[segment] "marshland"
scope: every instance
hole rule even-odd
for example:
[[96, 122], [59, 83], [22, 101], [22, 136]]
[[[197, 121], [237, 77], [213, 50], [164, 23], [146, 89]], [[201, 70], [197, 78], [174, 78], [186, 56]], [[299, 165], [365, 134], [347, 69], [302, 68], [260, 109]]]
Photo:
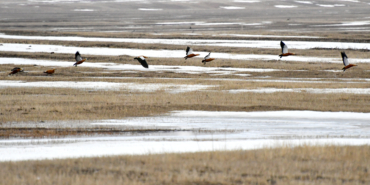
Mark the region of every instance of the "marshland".
[[[0, 166], [1, 184], [191, 184], [369, 184], [369, 177], [370, 99], [370, 49], [369, 38], [370, 22], [368, 13], [369, 3], [364, 1], [332, 1], [328, 0], [310, 1], [237, 0], [231, 1], [212, 0], [154, 1], [143, 0], [131, 1], [49, 0], [4, 0], [0, 4]], [[295, 56], [279, 58], [281, 39]], [[343, 72], [342, 52], [346, 53], [349, 63], [358, 65]], [[201, 56], [184, 60], [187, 45]], [[76, 50], [88, 60], [74, 68]], [[142, 67], [134, 58], [140, 55], [147, 56], [148, 69]], [[201, 61], [209, 52], [215, 60], [204, 65]], [[16, 66], [25, 70], [13, 75], [7, 75]], [[55, 68], [55, 74], [49, 75], [42, 72]]]

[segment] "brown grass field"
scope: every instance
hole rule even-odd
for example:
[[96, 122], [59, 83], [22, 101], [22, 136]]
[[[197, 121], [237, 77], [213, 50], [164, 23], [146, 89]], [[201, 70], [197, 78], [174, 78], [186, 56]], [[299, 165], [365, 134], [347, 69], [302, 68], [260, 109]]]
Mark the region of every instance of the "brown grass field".
[[370, 176], [369, 172], [370, 164], [369, 160], [370, 146], [344, 146], [340, 147], [334, 146], [307, 146], [293, 147], [283, 146], [279, 148], [241, 151], [222, 151], [175, 154], [152, 154], [136, 156], [125, 156], [90, 158], [12, 162], [1, 162], [0, 175], [0, 184], [75, 184], [157, 184], [168, 185], [173, 184], [202, 185], [255, 184], [262, 185], [303, 184], [331, 185], [342, 184], [354, 185], [370, 183]]

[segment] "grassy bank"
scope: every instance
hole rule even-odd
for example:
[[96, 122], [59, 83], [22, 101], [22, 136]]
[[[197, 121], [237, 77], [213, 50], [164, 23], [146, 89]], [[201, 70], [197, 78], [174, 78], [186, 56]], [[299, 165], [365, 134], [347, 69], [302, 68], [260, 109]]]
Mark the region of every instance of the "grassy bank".
[[86, 158], [55, 160], [14, 162], [1, 162], [0, 175], [0, 184], [115, 184], [194, 184], [198, 185], [213, 184], [221, 185], [236, 184], [282, 185], [287, 184], [350, 184], [370, 184], [370, 158], [370, 146], [301, 146], [299, 147], [285, 147], [273, 149], [265, 149], [245, 151], [209, 152], [174, 154], [153, 154], [138, 156], [126, 156], [91, 158]]

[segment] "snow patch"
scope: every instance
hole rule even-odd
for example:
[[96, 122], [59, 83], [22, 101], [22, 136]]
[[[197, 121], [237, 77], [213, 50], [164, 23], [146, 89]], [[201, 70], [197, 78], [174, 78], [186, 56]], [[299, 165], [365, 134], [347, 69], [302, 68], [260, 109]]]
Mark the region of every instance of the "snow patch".
[[[63, 37], [53, 36], [30, 36], [8, 35], [0, 34], [0, 38], [9, 39], [41, 40], [71, 41], [83, 41], [106, 42], [122, 42], [133, 43], [156, 44], [185, 45], [219, 46], [232, 47], [264, 48], [271, 48], [280, 49], [280, 40], [273, 41], [267, 40], [225, 40], [203, 39], [153, 39], [119, 38], [111, 38], [89, 37], [75, 37], [67, 36]], [[361, 43], [339, 42], [327, 42], [305, 41], [287, 41], [286, 43], [289, 47], [289, 49], [311, 49], [315, 48], [338, 49], [370, 49], [370, 43]], [[355, 22], [349, 22], [344, 24], [360, 25], [370, 24], [370, 21], [366, 21], [361, 23]], [[267, 24], [272, 23], [267, 21], [260, 23], [255, 24]], [[184, 22], [181, 24], [196, 24], [193, 22]], [[223, 23], [221, 24], [241, 24], [239, 23]], [[217, 25], [221, 23], [204, 23], [205, 24], [215, 24]], [[244, 34], [236, 34], [237, 35], [242, 36]], [[300, 37], [306, 37], [305, 35]], [[203, 24], [201, 23], [195, 23], [198, 24]], [[338, 24], [342, 26], [343, 24]]]
[[94, 9], [75, 9], [72, 11], [80, 11], [84, 12], [89, 11], [94, 11]]
[[221, 9], [233, 10], [244, 9], [245, 9], [245, 7], [241, 7], [229, 6], [220, 6]]
[[333, 5], [329, 4], [315, 4], [318, 6], [329, 8], [338, 7], [346, 6], [343, 4], [331, 4]]
[[138, 10], [143, 11], [161, 11], [164, 9], [160, 9], [146, 8], [138, 8]]
[[172, 93], [180, 93], [206, 89], [212, 87], [216, 87], [209, 85], [194, 85], [172, 84], [165, 84], [157, 83], [149, 84], [125, 83], [103, 82], [99, 82], [95, 81], [91, 82], [85, 82], [63, 81], [46, 81], [30, 82], [20, 81], [0, 80], [0, 88], [12, 88], [27, 87], [31, 88], [35, 87], [42, 88], [69, 88], [87, 90], [116, 90], [114, 91], [123, 90], [141, 92], [152, 92], [162, 90]]
[[232, 2], [243, 3], [256, 3], [261, 1], [258, 0], [235, 0]]
[[[160, 133], [152, 133], [148, 135], [140, 135], [73, 137], [53, 139], [49, 138], [35, 139], [6, 139], [0, 140], [0, 161], [13, 161], [43, 159], [66, 158], [117, 155], [130, 155], [179, 152], [191, 152], [225, 150], [244, 150], [283, 146], [316, 145], [370, 145], [369, 113], [341, 112], [299, 111], [282, 111], [248, 112], [202, 111], [173, 111], [166, 115], [147, 117], [141, 117], [118, 120], [103, 120], [89, 122], [93, 126], [110, 126], [114, 125], [133, 126], [138, 126], [150, 128], [190, 129], [186, 132]], [[206, 133], [193, 132], [193, 131], [206, 130], [211, 131], [228, 130], [233, 132], [221, 133]]]
[[295, 1], [296, 3], [307, 4], [314, 4], [310, 1]]
[[298, 6], [290, 5], [275, 5], [276, 8], [295, 8]]

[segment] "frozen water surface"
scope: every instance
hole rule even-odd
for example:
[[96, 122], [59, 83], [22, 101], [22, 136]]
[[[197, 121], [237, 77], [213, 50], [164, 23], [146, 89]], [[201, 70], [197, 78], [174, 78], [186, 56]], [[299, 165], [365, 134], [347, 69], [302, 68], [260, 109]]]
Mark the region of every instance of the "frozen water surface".
[[[126, 42], [131, 43], [154, 44], [188, 45], [203, 45], [214, 46], [237, 47], [260, 48], [267, 48], [280, 49], [280, 40], [273, 41], [267, 40], [224, 40], [202, 39], [158, 39], [136, 38], [112, 38], [90, 37], [83, 37], [61, 36], [32, 36], [10, 35], [0, 34], [0, 38], [9, 39], [43, 40], [70, 41], [83, 41], [106, 42]], [[290, 49], [310, 49], [314, 48], [339, 49], [370, 49], [370, 44], [368, 43], [335, 42], [303, 41], [285, 41], [289, 48]], [[157, 23], [160, 24], [184, 24], [193, 25], [191, 24], [200, 25], [227, 25], [232, 24], [249, 25], [245, 23], [215, 23], [193, 22], [168, 22], [166, 23]], [[369, 21], [358, 21], [356, 22], [346, 22], [342, 24], [333, 24], [338, 26], [349, 25], [366, 25], [370, 23]], [[268, 24], [272, 22], [267, 21], [260, 23], [251, 23], [255, 25]]]
[[241, 7], [229, 6], [222, 6], [219, 8], [223, 9], [232, 10], [245, 9], [245, 7]]
[[[186, 111], [174, 111], [165, 115], [152, 117], [142, 117], [119, 120], [111, 120], [91, 121], [90, 126], [137, 126], [151, 128], [162, 128], [187, 129], [187, 131], [168, 133], [117, 136], [97, 137], [76, 137], [52, 139], [6, 139], [0, 140], [0, 161], [9, 161], [37, 159], [65, 158], [91, 156], [158, 153], [175, 152], [190, 152], [220, 150], [247, 149], [256, 149], [266, 147], [276, 147], [284, 145], [295, 146], [304, 144], [315, 145], [368, 145], [370, 141], [370, 113], [340, 112], [296, 111], [241, 112]], [[207, 132], [199, 132], [199, 130], [207, 130]]]
[[294, 2], [305, 4], [314, 4], [310, 1], [296, 1]]
[[275, 5], [276, 8], [295, 8], [298, 6], [290, 5]]
[[[234, 68], [212, 67], [186, 66], [157, 65], [150, 65], [150, 59], [147, 59], [149, 64], [149, 68], [144, 68], [140, 65], [125, 64], [109, 63], [89, 63], [88, 60], [79, 66], [84, 67], [99, 68], [111, 70], [122, 70], [126, 72], [131, 70], [140, 71], [158, 71], [156, 72], [164, 71], [168, 71], [178, 73], [184, 73], [195, 74], [208, 73], [224, 75], [233, 74], [239, 72], [266, 72], [281, 71], [285, 70], [274, 69], [252, 68]], [[74, 62], [57, 61], [45, 60], [38, 60], [22, 58], [0, 58], [0, 64], [28, 65], [52, 66], [67, 67], [72, 67]], [[27, 69], [24, 70], [27, 72]]]
[[27, 87], [31, 88], [31, 87], [54, 88], [70, 88], [86, 90], [117, 90], [115, 91], [123, 90], [143, 92], [151, 92], [155, 91], [162, 90], [172, 93], [176, 93], [187, 92], [198, 90], [204, 90], [208, 88], [215, 87], [211, 85], [195, 85], [177, 84], [173, 84], [165, 83], [167, 84], [157, 83], [146, 83], [146, 84], [128, 83], [101, 82], [94, 81], [90, 82], [68, 81], [44, 81], [32, 82], [18, 81], [4, 80], [0, 80], [0, 88], [7, 88], [14, 87], [12, 88], [23, 87]]
[[[105, 48], [91, 47], [76, 47], [72, 46], [52, 45], [40, 45], [34, 44], [29, 48], [30, 44], [3, 44], [3, 46], [0, 46], [0, 51], [21, 52], [51, 52], [69, 54], [73, 54], [79, 50], [82, 56], [91, 55], [116, 56], [124, 55], [133, 56], [137, 56], [144, 55], [148, 57], [178, 58], [183, 58], [185, 55], [185, 50], [156, 50], [134, 49]], [[214, 53], [212, 53], [212, 57], [219, 59], [244, 60], [282, 60], [286, 61], [309, 62], [327, 62], [342, 63], [340, 56], [337, 58], [327, 58], [311, 57], [295, 56], [291, 56], [281, 59], [277, 55], [281, 53], [278, 50], [276, 55], [269, 55], [247, 54]], [[370, 62], [370, 59], [360, 59], [350, 58], [350, 62], [365, 63]], [[208, 54], [208, 52], [200, 52], [196, 51], [194, 52], [201, 55], [197, 57], [195, 57], [200, 59]], [[370, 49], [370, 44], [367, 44], [369, 47]]]

